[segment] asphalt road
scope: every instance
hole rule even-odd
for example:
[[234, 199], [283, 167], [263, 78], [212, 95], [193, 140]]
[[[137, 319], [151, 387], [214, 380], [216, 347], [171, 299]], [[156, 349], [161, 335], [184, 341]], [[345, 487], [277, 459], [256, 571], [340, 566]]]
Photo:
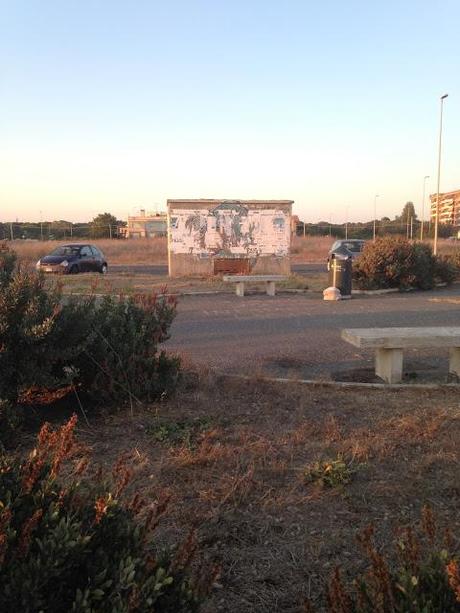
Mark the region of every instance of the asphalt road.
[[[234, 295], [184, 296], [179, 301], [177, 317], [172, 327], [172, 336], [167, 345], [169, 349], [180, 353], [193, 363], [230, 372], [248, 374], [260, 373], [278, 376], [351, 380], [366, 378], [373, 379], [373, 352], [360, 350], [342, 341], [340, 337], [341, 329], [349, 327], [368, 327], [460, 325], [460, 287], [450, 289], [375, 296], [358, 297], [343, 302], [324, 302], [319, 294], [280, 294], [272, 298], [265, 295], [250, 295], [240, 299]], [[422, 380], [429, 380], [447, 374], [447, 350], [414, 350], [405, 352], [405, 370]]]
[[[109, 273], [116, 274], [124, 273], [137, 274], [146, 274], [159, 275], [163, 276], [168, 274], [168, 265], [110, 265], [109, 261]], [[293, 264], [291, 268], [294, 273], [303, 274], [323, 272], [326, 270], [326, 263], [310, 263], [308, 264]]]

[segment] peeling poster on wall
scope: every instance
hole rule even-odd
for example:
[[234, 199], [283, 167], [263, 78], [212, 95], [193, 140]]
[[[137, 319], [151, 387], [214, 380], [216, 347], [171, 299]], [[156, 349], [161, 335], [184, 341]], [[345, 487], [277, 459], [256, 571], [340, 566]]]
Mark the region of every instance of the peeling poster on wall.
[[290, 232], [289, 213], [279, 209], [252, 209], [237, 203], [223, 203], [211, 209], [171, 209], [170, 214], [170, 251], [175, 254], [187, 254], [205, 257], [212, 255], [224, 257], [235, 257], [240, 256], [253, 257], [274, 255], [282, 257], [289, 254]]

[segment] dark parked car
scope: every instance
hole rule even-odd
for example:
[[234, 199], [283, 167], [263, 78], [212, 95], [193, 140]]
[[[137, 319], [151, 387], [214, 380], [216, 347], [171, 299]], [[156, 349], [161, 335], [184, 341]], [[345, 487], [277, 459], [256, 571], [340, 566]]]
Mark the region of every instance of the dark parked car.
[[108, 267], [106, 259], [102, 252], [98, 248], [93, 245], [87, 244], [68, 244], [60, 246], [55, 249], [48, 255], [40, 259], [36, 264], [36, 270], [48, 273], [55, 273], [74, 274], [82, 272], [98, 272], [103, 274], [107, 273]]
[[334, 253], [348, 254], [354, 259], [359, 256], [363, 249], [366, 241], [361, 239], [345, 239], [335, 241], [329, 251], [327, 261], [329, 270], [329, 264], [331, 255]]

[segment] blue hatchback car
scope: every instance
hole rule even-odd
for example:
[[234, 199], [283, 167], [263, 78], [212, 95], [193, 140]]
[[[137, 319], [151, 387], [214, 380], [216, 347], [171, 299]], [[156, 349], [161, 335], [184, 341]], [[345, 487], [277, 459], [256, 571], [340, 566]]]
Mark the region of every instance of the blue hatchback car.
[[98, 272], [102, 274], [106, 274], [108, 270], [107, 260], [101, 250], [93, 245], [77, 243], [79, 244], [69, 244], [60, 246], [53, 250], [50, 254], [40, 258], [36, 264], [36, 270], [48, 273], [75, 274], [83, 272]]

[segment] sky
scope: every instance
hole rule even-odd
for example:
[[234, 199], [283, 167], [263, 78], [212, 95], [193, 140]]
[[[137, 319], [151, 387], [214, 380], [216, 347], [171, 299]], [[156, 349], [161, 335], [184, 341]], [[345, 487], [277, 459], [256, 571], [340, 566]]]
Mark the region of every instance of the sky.
[[293, 212], [309, 222], [372, 219], [375, 194], [379, 194], [376, 217], [399, 215], [406, 201], [412, 200], [420, 216], [424, 175], [430, 175], [426, 192], [436, 192], [440, 96], [449, 93], [444, 105], [441, 192], [460, 188], [460, 48], [458, 44], [459, 0], [379, 0], [230, 0], [0, 0], [0, 221], [64, 219], [83, 222], [106, 210], [123, 219], [141, 209], [164, 211], [167, 198], [294, 199]]

